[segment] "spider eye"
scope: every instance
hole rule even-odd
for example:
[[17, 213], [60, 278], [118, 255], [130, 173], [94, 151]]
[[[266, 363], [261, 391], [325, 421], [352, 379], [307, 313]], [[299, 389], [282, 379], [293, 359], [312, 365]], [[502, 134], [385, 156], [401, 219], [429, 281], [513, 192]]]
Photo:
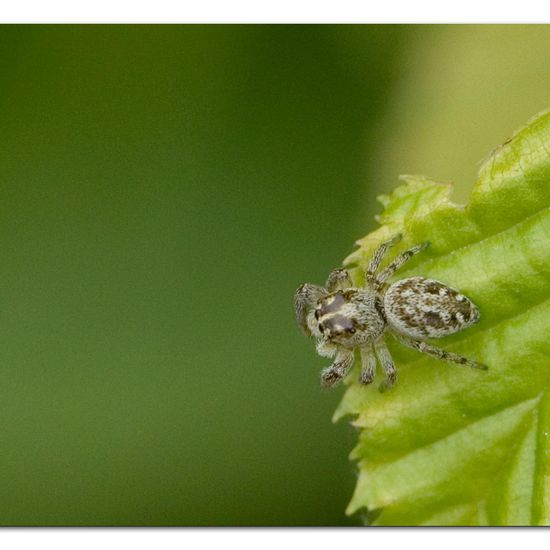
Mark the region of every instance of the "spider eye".
[[356, 329], [352, 327], [353, 328], [350, 328], [348, 329], [348, 333], [353, 334], [357, 333], [356, 332]]

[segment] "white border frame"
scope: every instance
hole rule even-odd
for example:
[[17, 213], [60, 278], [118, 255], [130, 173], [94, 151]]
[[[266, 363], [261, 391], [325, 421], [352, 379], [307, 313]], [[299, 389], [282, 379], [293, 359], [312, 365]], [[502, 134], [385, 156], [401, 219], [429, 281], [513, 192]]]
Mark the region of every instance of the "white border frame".
[[0, 7], [0, 21], [7, 23], [242, 23], [545, 23], [550, 23], [550, 4], [541, 0], [524, 0], [520, 2], [508, 0], [463, 0], [459, 2], [448, 2], [432, 0], [336, 0], [157, 0], [153, 1], [133, 0], [49, 0], [5, 0]]

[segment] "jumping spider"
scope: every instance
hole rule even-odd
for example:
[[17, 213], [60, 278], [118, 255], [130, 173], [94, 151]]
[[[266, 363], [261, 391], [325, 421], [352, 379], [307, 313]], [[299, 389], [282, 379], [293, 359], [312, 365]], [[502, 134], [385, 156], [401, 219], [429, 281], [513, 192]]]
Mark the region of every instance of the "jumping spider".
[[433, 357], [477, 369], [486, 370], [487, 366], [429, 344], [425, 340], [429, 338], [438, 338], [458, 332], [479, 321], [480, 314], [477, 308], [466, 296], [438, 281], [421, 277], [412, 277], [389, 284], [388, 279], [413, 256], [429, 246], [428, 241], [413, 247], [397, 256], [386, 268], [379, 272], [380, 265], [388, 250], [402, 238], [400, 233], [390, 240], [381, 244], [372, 257], [366, 271], [364, 288], [354, 287], [347, 269], [336, 269], [331, 272], [324, 287], [308, 284], [301, 285], [295, 292], [294, 301], [296, 318], [306, 335], [317, 338], [317, 351], [320, 355], [328, 357], [336, 356], [332, 365], [322, 371], [321, 381], [324, 386], [330, 387], [342, 381], [354, 363], [354, 350], [359, 347], [362, 367], [360, 383], [366, 385], [374, 380], [377, 359], [381, 365], [386, 377], [379, 389], [383, 390], [394, 384], [397, 378], [397, 371], [385, 342], [385, 336], [389, 331], [404, 345]]

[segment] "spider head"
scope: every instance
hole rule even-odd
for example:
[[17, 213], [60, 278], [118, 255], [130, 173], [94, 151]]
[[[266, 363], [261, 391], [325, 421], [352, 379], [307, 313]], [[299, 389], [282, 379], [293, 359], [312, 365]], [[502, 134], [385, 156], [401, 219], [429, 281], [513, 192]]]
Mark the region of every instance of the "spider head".
[[319, 299], [314, 310], [314, 316], [319, 334], [325, 341], [351, 349], [360, 346], [373, 340], [382, 332], [384, 323], [374, 305], [375, 295], [360, 289], [349, 288], [325, 295]]

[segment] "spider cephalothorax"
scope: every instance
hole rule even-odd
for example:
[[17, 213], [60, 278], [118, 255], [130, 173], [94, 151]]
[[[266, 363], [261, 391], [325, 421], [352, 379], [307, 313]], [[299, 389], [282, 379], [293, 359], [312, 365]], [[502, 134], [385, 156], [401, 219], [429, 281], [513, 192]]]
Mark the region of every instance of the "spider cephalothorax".
[[317, 351], [324, 356], [336, 356], [332, 365], [322, 372], [322, 385], [331, 386], [342, 380], [353, 364], [355, 348], [360, 350], [362, 364], [361, 383], [369, 385], [374, 379], [377, 360], [381, 365], [385, 374], [384, 388], [393, 384], [397, 376], [394, 364], [384, 340], [386, 332], [390, 332], [404, 345], [437, 358], [479, 369], [486, 370], [486, 366], [451, 352], [443, 350], [425, 342], [426, 338], [438, 338], [452, 334], [466, 328], [479, 320], [479, 310], [466, 296], [438, 281], [421, 277], [412, 277], [389, 284], [385, 283], [407, 260], [427, 247], [429, 243], [420, 244], [400, 254], [386, 269], [378, 272], [382, 260], [389, 248], [401, 239], [399, 234], [376, 249], [367, 269], [364, 288], [354, 287], [349, 274], [345, 269], [332, 270], [324, 287], [308, 284], [301, 285], [297, 290], [294, 298], [296, 318], [305, 333], [317, 338]]
[[377, 305], [377, 298], [375, 293], [360, 289], [352, 288], [347, 288], [326, 295], [319, 299], [314, 314], [318, 329], [324, 339], [348, 349], [353, 349], [373, 342], [376, 337], [380, 335], [384, 327], [384, 322], [381, 312], [381, 304]]

